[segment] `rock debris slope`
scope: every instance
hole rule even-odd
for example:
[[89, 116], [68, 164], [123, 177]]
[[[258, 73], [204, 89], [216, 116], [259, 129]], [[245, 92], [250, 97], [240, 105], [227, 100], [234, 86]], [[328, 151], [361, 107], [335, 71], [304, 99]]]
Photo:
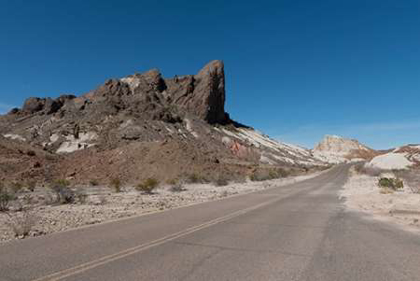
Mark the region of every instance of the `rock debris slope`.
[[[178, 178], [190, 173], [196, 173], [208, 176], [218, 176], [241, 177], [258, 168], [269, 166], [280, 166], [295, 170], [306, 170], [311, 167], [323, 165], [323, 161], [312, 156], [310, 150], [275, 141], [251, 128], [232, 121], [224, 107], [226, 98], [224, 66], [222, 61], [213, 61], [208, 64], [196, 75], [177, 76], [169, 79], [163, 78], [159, 70], [151, 70], [145, 73], [132, 75], [119, 79], [110, 79], [96, 89], [78, 97], [74, 95], [63, 95], [57, 98], [28, 98], [21, 109], [14, 109], [6, 115], [0, 117], [0, 163], [0, 178], [36, 178], [48, 180], [55, 178], [70, 178], [77, 181], [100, 180], [108, 180], [113, 177], [119, 177], [126, 181], [133, 181], [147, 177], [155, 177], [162, 180]], [[32, 165], [18, 165], [23, 158], [33, 157]], [[15, 147], [14, 153], [4, 154], [11, 149]]]

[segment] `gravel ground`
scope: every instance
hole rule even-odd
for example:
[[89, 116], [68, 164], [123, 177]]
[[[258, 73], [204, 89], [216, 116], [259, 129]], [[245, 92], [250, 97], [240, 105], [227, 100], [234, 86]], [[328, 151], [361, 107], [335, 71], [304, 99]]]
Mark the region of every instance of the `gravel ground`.
[[[323, 172], [313, 173], [313, 174], [259, 182], [233, 183], [223, 186], [215, 186], [211, 184], [192, 184], [184, 185], [185, 190], [178, 192], [172, 192], [170, 186], [158, 188], [154, 194], [148, 195], [137, 191], [132, 187], [126, 187], [123, 192], [113, 193], [109, 187], [87, 187], [82, 189], [88, 195], [84, 203], [60, 205], [46, 204], [50, 197], [45, 189], [38, 189], [33, 193], [22, 193], [8, 213], [0, 213], [0, 243], [9, 241], [13, 239], [23, 239], [23, 235], [16, 235], [13, 226], [18, 227], [32, 226], [28, 236], [33, 237], [104, 222], [153, 212], [166, 210], [197, 203], [209, 201], [277, 186], [281, 186], [311, 178]], [[21, 206], [28, 206], [28, 195], [30, 195], [30, 208], [23, 212]]]
[[[372, 218], [395, 223], [407, 230], [420, 231], [420, 194], [413, 192], [413, 188], [404, 182], [404, 189], [391, 193], [383, 194], [378, 186], [379, 177], [376, 177], [357, 173], [353, 170], [347, 182], [341, 191], [340, 196], [345, 199], [346, 206], [352, 210], [361, 211], [366, 213], [372, 215]], [[381, 174], [380, 177], [396, 177], [391, 173]]]

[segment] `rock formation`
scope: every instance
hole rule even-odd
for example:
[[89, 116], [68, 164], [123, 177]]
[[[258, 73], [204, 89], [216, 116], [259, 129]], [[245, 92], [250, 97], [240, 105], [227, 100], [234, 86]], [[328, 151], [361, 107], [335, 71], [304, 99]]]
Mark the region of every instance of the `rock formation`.
[[370, 159], [377, 154], [374, 150], [360, 143], [354, 139], [348, 139], [337, 136], [330, 135], [326, 135], [322, 141], [316, 145], [313, 151], [314, 155], [319, 158], [327, 162], [334, 163], [345, 162], [349, 160], [356, 159], [365, 160]]
[[[127, 76], [120, 79], [110, 79], [96, 89], [78, 97], [71, 95], [63, 95], [57, 98], [28, 98], [21, 109], [16, 109], [4, 116], [0, 116], [0, 142], [18, 142], [44, 152], [48, 159], [56, 159], [49, 167], [49, 161], [40, 162], [45, 169], [30, 167], [27, 174], [35, 178], [37, 173], [48, 171], [52, 174], [49, 178], [57, 177], [61, 178], [72, 177], [80, 181], [92, 179], [105, 179], [117, 176], [124, 180], [131, 181], [144, 176], [159, 178], [165, 180], [184, 176], [188, 173], [207, 173], [214, 177], [228, 173], [236, 175], [250, 172], [249, 167], [261, 164], [286, 166], [292, 169], [302, 169], [324, 164], [311, 155], [309, 150], [277, 142], [249, 128], [231, 120], [224, 107], [226, 98], [224, 66], [223, 62], [215, 60], [209, 63], [195, 75], [177, 76], [166, 80], [159, 71], [154, 69], [144, 73]], [[21, 175], [17, 166], [12, 166], [20, 173], [7, 173], [0, 169], [0, 176]]]

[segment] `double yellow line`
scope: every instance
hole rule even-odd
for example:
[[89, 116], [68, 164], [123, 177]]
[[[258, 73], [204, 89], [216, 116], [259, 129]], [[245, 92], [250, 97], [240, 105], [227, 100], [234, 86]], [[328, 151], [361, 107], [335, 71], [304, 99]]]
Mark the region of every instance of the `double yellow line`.
[[232, 213], [196, 226], [191, 227], [176, 233], [164, 237], [153, 241], [136, 246], [114, 254], [108, 255], [92, 261], [67, 269], [33, 280], [34, 281], [57, 281], [86, 271], [100, 266], [123, 258], [140, 252], [176, 239], [220, 223], [225, 222], [254, 210], [261, 208], [274, 203], [285, 197], [276, 197], [276, 198]]

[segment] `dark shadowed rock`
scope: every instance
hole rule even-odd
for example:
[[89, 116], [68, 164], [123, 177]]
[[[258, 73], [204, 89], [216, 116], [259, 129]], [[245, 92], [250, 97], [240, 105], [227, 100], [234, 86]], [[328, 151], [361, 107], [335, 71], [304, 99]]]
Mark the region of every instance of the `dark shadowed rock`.
[[55, 100], [51, 99], [52, 98], [48, 98], [45, 100], [44, 109], [47, 115], [48, 114], [52, 114], [56, 112], [61, 108], [61, 104]]
[[225, 100], [225, 83], [224, 66], [222, 61], [212, 61], [202, 69], [196, 77], [197, 85], [194, 92], [195, 92], [197, 101], [196, 104], [200, 106], [200, 100], [203, 102], [199, 110], [206, 121], [210, 123], [224, 123], [226, 120], [226, 116], [224, 108]]
[[32, 114], [40, 111], [43, 110], [46, 100], [41, 98], [33, 97], [29, 97], [31, 98], [26, 99], [23, 106], [22, 110], [26, 113], [28, 113]]
[[225, 100], [225, 85], [224, 66], [222, 61], [215, 60], [209, 63], [195, 76], [184, 76], [166, 80], [168, 87], [169, 96], [168, 99], [171, 103], [181, 107], [203, 119], [211, 124], [218, 123], [224, 124], [229, 120], [224, 108]]
[[22, 111], [25, 113], [29, 114], [33, 114], [41, 111], [47, 114], [52, 114], [58, 112], [67, 102], [72, 100], [76, 98], [74, 95], [61, 95], [60, 97], [56, 99], [48, 98], [40, 98], [32, 97], [27, 99], [24, 104]]

